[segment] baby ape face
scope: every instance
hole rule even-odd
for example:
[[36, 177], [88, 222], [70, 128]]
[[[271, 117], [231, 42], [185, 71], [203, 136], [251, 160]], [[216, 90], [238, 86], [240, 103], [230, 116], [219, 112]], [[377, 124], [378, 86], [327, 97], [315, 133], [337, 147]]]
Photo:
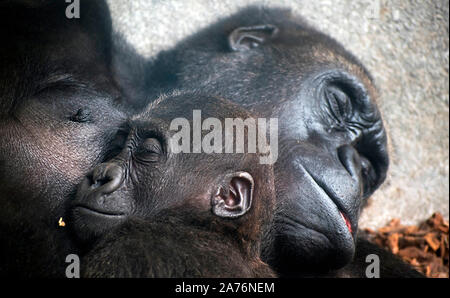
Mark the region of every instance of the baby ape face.
[[[162, 211], [181, 205], [188, 205], [189, 209], [213, 215], [217, 218], [235, 218], [238, 225], [244, 213], [247, 222], [251, 222], [251, 226], [239, 225], [241, 231], [248, 229], [252, 231], [251, 235], [258, 235], [262, 225], [272, 212], [273, 198], [273, 177], [271, 165], [259, 164], [259, 153], [176, 153], [175, 144], [172, 138], [178, 130], [171, 125], [173, 119], [192, 119], [194, 110], [200, 110], [203, 118], [214, 118], [223, 123], [226, 118], [249, 120], [250, 116], [244, 109], [220, 99], [193, 94], [185, 94], [161, 99], [149, 106], [147, 111], [129, 121], [128, 125], [124, 130], [123, 137], [117, 140], [119, 152], [114, 158], [98, 166], [85, 178], [80, 187], [76, 198], [72, 203], [71, 217], [69, 223], [81, 241], [87, 244], [130, 218], [150, 219]], [[203, 127], [202, 135], [206, 135], [209, 128]], [[258, 194], [257, 203], [253, 201], [254, 193]], [[222, 144], [226, 135], [221, 135]], [[189, 130], [188, 135], [197, 133]], [[193, 148], [193, 140], [188, 142]]]

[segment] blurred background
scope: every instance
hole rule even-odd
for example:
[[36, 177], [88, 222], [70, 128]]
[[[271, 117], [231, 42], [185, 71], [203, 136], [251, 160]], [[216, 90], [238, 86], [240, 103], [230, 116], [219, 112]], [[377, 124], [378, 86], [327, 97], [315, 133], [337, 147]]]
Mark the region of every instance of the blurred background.
[[336, 39], [357, 56], [373, 75], [381, 93], [379, 103], [389, 134], [391, 157], [391, 165], [386, 182], [373, 196], [360, 221], [360, 227], [377, 228], [383, 226], [392, 218], [399, 218], [404, 225], [416, 224], [429, 217], [435, 212], [441, 212], [448, 221], [449, 213], [449, 0], [428, 1], [342, 0], [275, 0], [271, 1], [227, 0], [108, 0], [110, 7], [114, 26], [139, 53], [150, 59], [162, 50], [169, 49], [182, 39], [214, 22], [235, 12], [241, 8], [253, 4], [271, 7], [288, 7], [296, 14], [302, 16], [311, 24]]

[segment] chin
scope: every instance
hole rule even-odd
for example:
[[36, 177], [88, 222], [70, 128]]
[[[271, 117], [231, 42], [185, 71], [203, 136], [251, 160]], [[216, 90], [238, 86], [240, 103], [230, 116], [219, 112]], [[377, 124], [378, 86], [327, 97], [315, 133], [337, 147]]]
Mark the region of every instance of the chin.
[[[274, 239], [274, 251], [276, 255], [268, 256], [268, 262], [278, 271], [282, 272], [288, 275], [293, 275], [297, 276], [303, 273], [326, 272], [332, 270], [338, 269], [343, 267], [352, 261], [355, 253], [355, 241], [350, 233], [342, 233], [339, 231], [334, 235], [326, 235], [324, 233], [304, 227], [284, 226], [283, 233], [279, 233]], [[275, 263], [271, 264], [272, 259]]]
[[71, 231], [75, 234], [76, 239], [83, 244], [91, 243], [101, 236], [113, 230], [126, 220], [126, 215], [108, 214], [99, 212], [85, 207], [77, 206], [71, 210], [69, 218]]

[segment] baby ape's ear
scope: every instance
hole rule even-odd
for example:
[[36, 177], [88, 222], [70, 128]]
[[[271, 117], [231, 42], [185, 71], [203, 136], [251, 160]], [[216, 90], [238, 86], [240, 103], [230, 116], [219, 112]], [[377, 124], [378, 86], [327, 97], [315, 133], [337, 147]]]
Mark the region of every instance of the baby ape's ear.
[[227, 191], [223, 187], [219, 187], [212, 199], [212, 212], [219, 217], [228, 218], [235, 218], [244, 215], [250, 210], [252, 202], [254, 189], [254, 181], [251, 175], [246, 172], [237, 172], [226, 176], [226, 183], [228, 183]]
[[262, 24], [264, 25], [259, 25], [247, 27], [239, 27], [232, 31], [228, 37], [229, 47], [234, 51], [245, 51], [257, 47], [262, 44], [268, 41], [277, 35], [279, 30], [276, 26], [269, 24]]

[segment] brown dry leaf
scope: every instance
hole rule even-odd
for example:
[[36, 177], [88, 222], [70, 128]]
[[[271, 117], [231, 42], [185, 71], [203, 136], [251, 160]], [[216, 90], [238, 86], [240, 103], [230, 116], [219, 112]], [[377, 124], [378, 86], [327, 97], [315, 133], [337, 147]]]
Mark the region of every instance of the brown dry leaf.
[[417, 261], [418, 260], [414, 258], [410, 260], [410, 264], [415, 267], [419, 267], [420, 265], [421, 264]]
[[393, 233], [395, 234], [391, 234], [388, 236], [387, 243], [388, 246], [392, 252], [392, 253], [397, 254], [399, 250], [398, 242], [399, 238], [399, 234], [397, 233]]
[[445, 220], [440, 213], [434, 213], [428, 220], [417, 226], [402, 226], [399, 219], [392, 219], [386, 226], [381, 228], [376, 231], [367, 229], [365, 231], [369, 239], [378, 245], [387, 248], [393, 253], [398, 255], [404, 260], [409, 263], [428, 277], [439, 278], [449, 278], [449, 224]]
[[439, 225], [438, 229], [443, 232], [445, 233], [449, 233], [449, 227], [447, 224], [446, 226], [444, 225], [440, 226]]
[[439, 213], [434, 213], [427, 221], [428, 224], [433, 228], [437, 228], [443, 225], [444, 221], [444, 220], [441, 214]]
[[423, 260], [427, 259], [428, 254], [425, 252], [416, 247], [411, 247], [413, 246], [405, 248], [399, 250], [398, 255], [404, 259], [410, 260], [415, 259], [419, 260]]
[[413, 234], [418, 232], [419, 230], [420, 229], [416, 226], [409, 226], [405, 228], [404, 231], [405, 234]]
[[431, 267], [432, 266], [428, 265], [427, 264], [425, 274], [426, 276], [430, 276], [431, 274]]
[[446, 250], [445, 243], [445, 237], [443, 237], [441, 238], [440, 247], [440, 257], [443, 259], [445, 255]]
[[419, 247], [425, 244], [425, 240], [424, 239], [420, 237], [410, 236], [404, 236], [399, 239], [399, 245], [400, 247], [415, 246]]
[[435, 251], [437, 251], [440, 247], [440, 242], [437, 238], [436, 234], [432, 233], [427, 233], [424, 238], [425, 240], [431, 248]]

